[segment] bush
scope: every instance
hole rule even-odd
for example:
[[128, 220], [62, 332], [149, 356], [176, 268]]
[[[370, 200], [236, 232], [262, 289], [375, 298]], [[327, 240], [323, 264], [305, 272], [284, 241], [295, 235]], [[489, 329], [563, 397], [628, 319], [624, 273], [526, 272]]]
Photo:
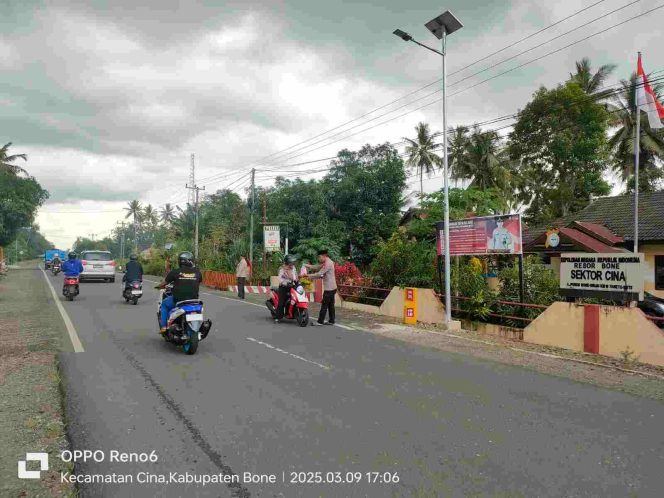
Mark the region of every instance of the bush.
[[391, 286], [433, 288], [436, 279], [435, 248], [431, 242], [425, 241], [415, 241], [406, 239], [405, 235], [396, 231], [386, 242], [381, 242], [378, 247], [378, 252], [371, 265], [371, 273], [375, 278], [375, 285], [383, 287], [393, 287]]
[[149, 257], [140, 256], [139, 260], [143, 267], [144, 273], [150, 275], [163, 276], [165, 273], [165, 255], [163, 251], [157, 250], [152, 250]]
[[311, 238], [302, 240], [293, 248], [291, 252], [297, 255], [301, 262], [307, 261], [311, 263], [316, 263], [319, 250], [327, 249], [329, 257], [334, 261], [338, 263], [341, 259], [341, 256], [338, 244], [337, 244], [326, 237], [320, 237], [316, 238]]
[[[462, 310], [472, 319], [486, 320], [493, 307], [497, 295], [489, 288], [486, 280], [474, 263], [464, 261], [461, 265], [451, 265], [451, 282], [452, 300], [453, 306]], [[456, 294], [465, 299], [453, 299]]]

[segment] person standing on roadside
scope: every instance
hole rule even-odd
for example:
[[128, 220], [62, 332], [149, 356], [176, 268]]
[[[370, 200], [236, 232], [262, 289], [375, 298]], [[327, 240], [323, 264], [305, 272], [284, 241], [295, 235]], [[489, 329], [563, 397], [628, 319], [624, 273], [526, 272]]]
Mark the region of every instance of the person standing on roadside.
[[238, 289], [238, 297], [241, 299], [245, 299], [245, 287], [246, 281], [249, 276], [249, 266], [246, 259], [243, 254], [236, 266], [236, 274]]
[[[317, 325], [335, 325], [335, 297], [337, 290], [335, 270], [335, 263], [329, 258], [327, 250], [319, 250], [318, 255], [319, 265], [304, 265], [308, 269], [313, 269], [317, 273], [309, 274], [307, 278], [314, 279], [322, 278], [323, 286], [323, 295], [320, 312]], [[329, 321], [325, 322], [325, 317], [329, 310]]]

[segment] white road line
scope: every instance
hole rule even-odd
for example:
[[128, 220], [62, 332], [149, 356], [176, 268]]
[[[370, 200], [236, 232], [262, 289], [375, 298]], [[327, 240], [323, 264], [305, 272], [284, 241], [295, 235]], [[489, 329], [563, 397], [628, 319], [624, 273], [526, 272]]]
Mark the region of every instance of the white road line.
[[339, 327], [346, 330], [355, 330], [354, 328], [340, 324], [335, 324], [336, 327]]
[[245, 304], [259, 307], [263, 308], [265, 307], [264, 303], [263, 305], [246, 301], [244, 300], [222, 296], [210, 293], [202, 292], [201, 294], [210, 296], [215, 297], [221, 299], [229, 300], [242, 303], [243, 304]]
[[75, 328], [61, 302], [45, 271], [40, 267], [39, 267], [51, 291], [53, 298], [66, 326], [70, 339], [75, 352], [84, 352], [84, 349], [78, 336]]
[[261, 341], [251, 337], [247, 337], [247, 341], [248, 340], [287, 355], [300, 360], [317, 366], [325, 370], [330, 370], [330, 367], [321, 364], [307, 359], [295, 354], [289, 352], [277, 347], [267, 343]]

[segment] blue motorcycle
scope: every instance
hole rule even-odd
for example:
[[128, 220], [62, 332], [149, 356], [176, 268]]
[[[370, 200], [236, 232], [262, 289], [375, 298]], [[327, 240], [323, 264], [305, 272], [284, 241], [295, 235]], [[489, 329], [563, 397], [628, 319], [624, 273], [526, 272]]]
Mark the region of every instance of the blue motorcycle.
[[[204, 302], [195, 298], [194, 300], [187, 300], [178, 302], [171, 312], [168, 319], [166, 332], [162, 335], [165, 340], [181, 347], [185, 354], [192, 355], [196, 353], [200, 341], [206, 338], [211, 328], [212, 323], [210, 319], [204, 320]], [[172, 294], [172, 285], [169, 284], [160, 294], [157, 310], [157, 322], [159, 327], [159, 322], [161, 302], [165, 297]]]

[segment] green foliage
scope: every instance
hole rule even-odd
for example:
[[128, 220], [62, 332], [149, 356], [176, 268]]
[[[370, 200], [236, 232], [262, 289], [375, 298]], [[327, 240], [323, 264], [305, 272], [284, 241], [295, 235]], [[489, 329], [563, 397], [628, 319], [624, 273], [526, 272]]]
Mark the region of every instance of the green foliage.
[[34, 225], [27, 229], [23, 229], [18, 231], [14, 240], [7, 245], [5, 253], [10, 262], [33, 259], [39, 257], [48, 249], [54, 248], [53, 244], [47, 240], [39, 231], [39, 225]]
[[407, 165], [416, 171], [420, 178], [420, 198], [424, 198], [423, 181], [423, 177], [426, 172], [427, 177], [433, 173], [435, 169], [442, 167], [442, 159], [435, 151], [442, 145], [435, 141], [442, 133], [440, 132], [431, 132], [428, 124], [421, 122], [415, 127], [416, 135], [416, 139], [411, 139], [404, 136], [404, 140], [407, 144], [405, 150], [407, 157]]
[[302, 240], [299, 243], [291, 252], [297, 255], [301, 261], [307, 261], [313, 264], [317, 264], [317, 254], [319, 250], [327, 249], [330, 258], [336, 262], [341, 262], [341, 257], [339, 247], [337, 243], [325, 237], [319, 237], [315, 238], [310, 238]]
[[608, 126], [608, 113], [603, 105], [588, 97], [585, 91], [574, 80], [550, 90], [542, 87], [534, 95], [533, 99], [519, 114], [514, 130], [510, 135], [509, 152], [512, 159], [519, 164], [517, 171], [517, 186], [519, 201], [529, 206], [525, 212], [530, 222], [543, 223], [579, 210], [586, 206], [592, 197], [609, 194], [611, 188], [602, 177], [608, 162], [607, 130]]
[[432, 288], [436, 279], [435, 247], [427, 241], [420, 241], [408, 240], [401, 232], [395, 232], [387, 241], [379, 243], [377, 253], [371, 265], [371, 274], [374, 278], [374, 284], [379, 287], [406, 286]]
[[42, 188], [38, 182], [32, 177], [19, 177], [9, 169], [0, 169], [0, 246], [3, 246], [14, 240], [19, 229], [32, 224], [36, 211], [48, 197], [48, 192]]
[[[486, 279], [469, 262], [464, 259], [457, 264], [451, 264], [451, 286], [453, 307], [461, 309], [469, 318], [483, 320], [487, 319], [496, 298], [495, 293], [488, 287]], [[465, 299], [454, 299], [455, 296], [463, 297]]]
[[150, 256], [146, 257], [142, 255], [138, 258], [141, 263], [145, 274], [160, 276], [165, 275], [165, 252], [162, 250], [150, 250]]

